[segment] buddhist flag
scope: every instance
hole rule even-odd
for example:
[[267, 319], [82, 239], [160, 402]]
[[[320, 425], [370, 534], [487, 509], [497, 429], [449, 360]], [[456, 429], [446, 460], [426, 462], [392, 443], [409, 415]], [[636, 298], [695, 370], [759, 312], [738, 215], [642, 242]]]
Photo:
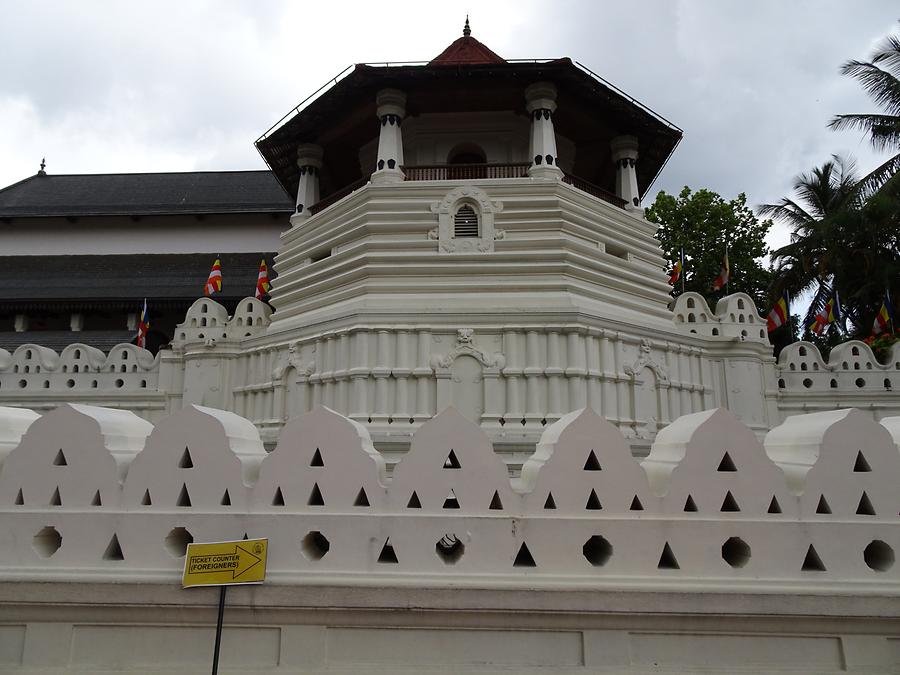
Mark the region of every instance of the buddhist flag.
[[207, 281], [205, 285], [205, 295], [210, 296], [216, 292], [221, 292], [222, 288], [222, 277], [220, 260], [218, 257], [214, 262]]
[[826, 304], [822, 311], [817, 314], [813, 321], [808, 327], [809, 330], [817, 335], [821, 335], [830, 323], [840, 322], [840, 306], [838, 293], [836, 289], [834, 295]]
[[267, 267], [266, 260], [262, 259], [259, 269], [255, 295], [256, 299], [260, 300], [266, 295], [267, 295], [270, 288], [270, 284]]
[[139, 348], [146, 348], [146, 340], [148, 331], [150, 325], [146, 298], [145, 298], [139, 321], [137, 330], [136, 343]]
[[730, 279], [730, 270], [727, 249], [723, 261], [722, 267], [719, 276], [714, 281], [712, 285], [712, 290], [717, 291], [726, 286]]
[[785, 291], [782, 296], [775, 304], [769, 314], [767, 320], [768, 333], [774, 331], [787, 323], [789, 318], [789, 297], [787, 292]]
[[675, 262], [669, 276], [669, 284], [673, 286], [677, 283], [683, 273], [684, 261], [684, 251], [682, 247], [680, 252], [680, 256], [679, 260]]
[[890, 333], [893, 329], [894, 320], [893, 311], [893, 304], [888, 291], [886, 291], [885, 297], [879, 311], [876, 315], [873, 325], [873, 335], [877, 335], [883, 333]]

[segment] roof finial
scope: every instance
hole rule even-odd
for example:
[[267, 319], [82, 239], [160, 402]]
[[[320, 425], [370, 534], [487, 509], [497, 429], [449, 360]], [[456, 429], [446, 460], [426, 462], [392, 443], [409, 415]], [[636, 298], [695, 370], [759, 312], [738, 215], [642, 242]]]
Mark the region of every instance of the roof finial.
[[471, 33], [468, 14], [467, 13], [463, 31], [463, 36], [469, 36]]
[[38, 173], [38, 175], [42, 176], [46, 175], [45, 166], [46, 168], [46, 162], [45, 158], [42, 158], [40, 165], [40, 169]]

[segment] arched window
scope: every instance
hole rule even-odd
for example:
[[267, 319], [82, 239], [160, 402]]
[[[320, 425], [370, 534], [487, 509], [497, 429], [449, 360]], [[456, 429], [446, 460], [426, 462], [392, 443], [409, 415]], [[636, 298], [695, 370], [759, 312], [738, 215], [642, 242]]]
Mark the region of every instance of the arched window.
[[486, 154], [482, 148], [476, 144], [472, 143], [463, 143], [454, 147], [448, 154], [447, 164], [482, 164], [486, 163]]
[[454, 217], [454, 235], [456, 238], [471, 237], [479, 237], [479, 226], [478, 217], [475, 211], [471, 205], [463, 204], [457, 211]]

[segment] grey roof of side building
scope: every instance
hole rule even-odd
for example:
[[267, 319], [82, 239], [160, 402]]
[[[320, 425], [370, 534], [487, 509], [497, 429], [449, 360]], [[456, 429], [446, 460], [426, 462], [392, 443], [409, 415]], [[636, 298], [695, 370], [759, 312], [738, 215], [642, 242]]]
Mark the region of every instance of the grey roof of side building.
[[[211, 253], [181, 254], [76, 255], [72, 256], [0, 256], [0, 306], [26, 301], [99, 301], [105, 303], [146, 298], [161, 300], [191, 300], [200, 297], [217, 254]], [[255, 292], [260, 260], [266, 258], [271, 280], [277, 276], [272, 268], [274, 252], [253, 252], [249, 253], [224, 253], [218, 256], [222, 267], [223, 291], [215, 297], [228, 298], [252, 296]]]
[[35, 217], [61, 217], [252, 213], [277, 213], [294, 211], [294, 203], [270, 171], [217, 171], [167, 173], [79, 174], [57, 175], [40, 173], [0, 190], [0, 219]]

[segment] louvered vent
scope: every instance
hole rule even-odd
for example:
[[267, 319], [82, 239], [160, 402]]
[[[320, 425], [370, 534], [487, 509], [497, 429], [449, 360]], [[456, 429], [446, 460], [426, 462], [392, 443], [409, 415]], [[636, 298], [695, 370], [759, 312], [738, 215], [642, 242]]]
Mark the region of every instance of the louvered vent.
[[479, 237], [479, 229], [478, 218], [473, 208], [468, 205], [462, 205], [456, 213], [454, 220], [454, 235], [456, 238], [469, 237]]

